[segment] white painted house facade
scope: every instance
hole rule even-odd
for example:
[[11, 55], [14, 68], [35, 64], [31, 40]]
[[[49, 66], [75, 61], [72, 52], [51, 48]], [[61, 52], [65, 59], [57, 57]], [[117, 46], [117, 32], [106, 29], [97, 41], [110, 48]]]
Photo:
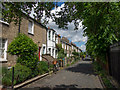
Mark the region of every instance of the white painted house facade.
[[47, 33], [47, 54], [49, 54], [55, 58], [57, 58], [57, 51], [56, 44], [56, 40], [55, 36], [56, 34], [55, 30], [48, 28]]

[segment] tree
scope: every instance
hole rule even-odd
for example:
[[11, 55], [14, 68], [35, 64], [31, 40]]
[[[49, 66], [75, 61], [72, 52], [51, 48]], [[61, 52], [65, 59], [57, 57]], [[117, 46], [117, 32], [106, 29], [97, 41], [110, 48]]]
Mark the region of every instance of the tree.
[[[19, 19], [21, 22], [23, 15], [23, 13], [27, 15], [30, 15], [32, 11], [33, 8], [35, 10], [33, 11], [37, 14], [35, 15], [34, 13], [34, 17], [37, 21], [42, 23], [42, 22], [41, 20], [43, 16], [44, 12], [45, 12], [45, 18], [49, 17], [49, 18], [51, 17], [52, 19], [52, 14], [49, 12], [56, 6], [57, 8], [57, 5], [52, 2], [2, 2], [2, 18], [6, 21], [10, 23], [10, 22], [14, 21], [16, 25], [17, 23], [18, 25]], [[43, 21], [43, 24], [45, 24], [49, 21], [47, 19], [43, 19], [44, 23]]]
[[16, 55], [18, 57], [17, 62], [22, 64], [23, 65], [24, 65], [32, 69], [34, 69], [36, 67], [38, 60], [38, 56], [37, 52], [38, 48], [37, 44], [34, 43], [31, 38], [30, 38], [24, 34], [20, 34], [9, 44], [8, 49], [8, 51], [6, 51], [12, 55]]
[[79, 53], [74, 50], [72, 53], [74, 56], [79, 56]]
[[[50, 12], [55, 6], [55, 4], [51, 2], [2, 2], [2, 18], [3, 20], [9, 22], [7, 23], [15, 22], [15, 24], [19, 26], [18, 29], [18, 33], [20, 33], [20, 27], [22, 19], [22, 18], [24, 14], [28, 16], [31, 14], [33, 8], [35, 10], [33, 11], [37, 14], [35, 15], [34, 13], [34, 19], [35, 19], [39, 22], [45, 25], [46, 25], [46, 22], [47, 24], [49, 20], [45, 18], [52, 18], [52, 16]], [[45, 11], [44, 19], [42, 19], [44, 13]], [[57, 8], [57, 5], [56, 6]]]
[[62, 49], [62, 44], [57, 44], [58, 52], [58, 59], [62, 59], [66, 56], [66, 52], [65, 54], [63, 47]]
[[120, 3], [114, 3], [107, 2], [103, 3], [99, 2], [93, 3], [81, 3], [83, 2], [78, 3], [74, 2], [72, 3], [66, 2], [62, 10], [62, 11], [56, 13], [61, 16], [59, 17], [55, 17], [56, 23], [60, 28], [64, 28], [67, 27], [68, 23], [74, 21], [75, 28], [77, 31], [79, 24], [80, 20], [84, 21], [82, 22], [84, 26], [84, 27], [88, 27], [84, 30], [84, 36], [88, 36], [88, 40], [86, 44], [87, 51], [89, 55], [93, 55], [93, 56], [101, 58], [103, 60], [105, 59], [108, 47], [112, 44], [120, 39], [119, 34], [120, 36], [120, 21], [119, 23], [120, 17]]
[[[120, 40], [120, 18], [120, 2], [107, 2], [101, 3], [103, 2], [98, 2], [90, 3], [92, 2], [87, 3], [79, 2], [66, 2], [64, 3], [64, 7], [59, 12], [57, 11], [55, 15], [50, 13], [50, 12], [55, 6], [55, 4], [51, 2], [51, 3], [36, 2], [38, 3], [38, 6], [34, 7], [35, 8], [36, 16], [36, 20], [41, 21], [43, 14], [44, 10], [46, 12], [45, 15], [44, 24], [48, 23], [48, 19], [45, 18], [49, 17], [47, 18], [52, 18], [54, 22], [58, 25], [59, 28], [67, 28], [68, 23], [73, 21], [75, 26], [75, 30], [77, 30], [79, 25], [79, 22], [82, 21], [83, 26], [84, 24], [83, 28], [87, 28], [84, 31], [84, 36], [88, 36], [88, 41], [86, 44], [87, 51], [89, 55], [92, 55], [96, 57], [103, 57], [105, 60], [105, 54], [106, 56], [107, 49], [110, 45], [119, 40]], [[7, 19], [12, 18], [13, 20], [14, 16], [11, 12], [12, 12], [14, 8], [14, 12], [15, 11], [23, 9], [24, 10], [27, 12], [31, 11], [31, 7], [34, 5], [36, 5], [36, 3], [15, 3], [11, 2], [13, 3], [7, 3], [6, 6], [7, 8], [11, 8], [9, 10], [5, 12], [3, 10], [3, 16], [8, 16]], [[60, 17], [56, 16], [57, 15], [60, 15], [58, 16]]]
[[80, 53], [75, 51], [75, 49], [72, 53], [75, 60], [80, 60]]

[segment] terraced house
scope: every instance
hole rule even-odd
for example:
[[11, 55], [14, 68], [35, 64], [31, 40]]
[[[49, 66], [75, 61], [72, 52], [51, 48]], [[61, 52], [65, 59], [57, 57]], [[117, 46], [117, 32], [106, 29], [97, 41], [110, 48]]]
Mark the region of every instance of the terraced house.
[[58, 34], [56, 34], [56, 44], [61, 44], [61, 36]]
[[64, 53], [68, 54], [67, 53], [67, 44], [69, 41], [66, 37], [62, 37], [61, 40], [63, 50], [64, 48]]
[[56, 41], [56, 34], [55, 30], [51, 29], [48, 27], [47, 34], [47, 54], [50, 54], [52, 57], [57, 58], [57, 54]]
[[[46, 54], [46, 50], [47, 38], [47, 28], [40, 23], [35, 20], [32, 18], [25, 15], [24, 14], [20, 27], [20, 33], [23, 33], [30, 37], [38, 46], [39, 59], [41, 62], [42, 58], [42, 55], [45, 54]], [[1, 41], [0, 44], [3, 44], [1, 45], [2, 47], [0, 49], [0, 58], [1, 64], [2, 62], [4, 66], [12, 66], [16, 64], [16, 58], [18, 57], [11, 55], [10, 55], [6, 52], [7, 50], [8, 45], [9, 45], [18, 34], [18, 25], [15, 25], [14, 22], [8, 23], [1, 20], [0, 19], [0, 23], [2, 26], [2, 33], [0, 37], [1, 40], [0, 41]]]

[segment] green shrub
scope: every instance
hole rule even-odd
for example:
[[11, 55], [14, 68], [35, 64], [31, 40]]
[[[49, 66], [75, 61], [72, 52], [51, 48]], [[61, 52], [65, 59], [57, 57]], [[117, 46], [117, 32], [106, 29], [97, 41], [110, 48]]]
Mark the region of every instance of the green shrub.
[[48, 63], [44, 61], [40, 61], [37, 66], [39, 74], [44, 74], [42, 73], [48, 72]]
[[8, 86], [12, 85], [12, 72], [9, 71], [11, 70], [9, 70], [5, 67], [3, 67], [2, 70], [2, 84], [6, 86]]
[[70, 66], [70, 64], [67, 64], [67, 66]]
[[36, 52], [37, 52], [38, 48], [37, 44], [34, 43], [31, 38], [30, 39], [27, 35], [23, 34], [19, 34], [10, 44], [8, 47], [8, 53], [10, 53], [12, 55], [17, 55], [18, 57], [18, 58], [17, 62], [22, 64], [23, 65], [24, 65], [32, 69], [33, 70], [36, 68], [38, 60], [38, 56]]
[[[29, 78], [30, 74], [32, 73], [31, 69], [18, 63], [15, 65], [14, 72], [15, 72], [14, 75], [14, 80], [16, 80], [16, 83], [19, 83], [24, 81]], [[11, 69], [11, 71], [12, 71], [12, 70]]]
[[36, 52], [38, 49], [37, 44], [34, 43], [31, 38], [30, 39], [27, 35], [23, 34], [19, 34], [10, 44], [8, 47], [8, 51], [11, 55], [15, 55], [19, 56], [28, 54], [32, 54], [36, 53]]
[[52, 63], [51, 65], [50, 63], [49, 68], [50, 71], [53, 70], [54, 65]]
[[4, 76], [8, 71], [7, 67], [2, 67], [0, 68], [1, 72], [0, 70], [1, 74], [0, 75]]
[[34, 77], [38, 75], [39, 73], [38, 67], [37, 67], [33, 70], [32, 71], [31, 77]]
[[[14, 84], [17, 84], [26, 80], [29, 78], [32, 72], [30, 68], [29, 70], [29, 68], [18, 63], [17, 63], [14, 68]], [[11, 69], [10, 70], [9, 69], [3, 77], [2, 80], [3, 85], [8, 86], [12, 85], [12, 69]]]
[[98, 62], [94, 62], [93, 64], [94, 66], [94, 70], [97, 71], [101, 71], [102, 69], [102, 68]]
[[30, 55], [28, 56], [24, 55], [20, 57], [17, 59], [17, 63], [21, 63], [21, 64], [26, 66], [33, 70], [36, 68], [38, 60], [39, 60], [38, 57], [38, 55], [34, 54], [35, 55]]

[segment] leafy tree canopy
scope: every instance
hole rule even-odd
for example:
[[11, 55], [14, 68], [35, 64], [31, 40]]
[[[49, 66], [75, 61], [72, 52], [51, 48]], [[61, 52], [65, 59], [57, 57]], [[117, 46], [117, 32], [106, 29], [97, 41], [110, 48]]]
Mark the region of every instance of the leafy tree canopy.
[[62, 59], [66, 56], [66, 52], [65, 54], [63, 47], [62, 49], [62, 44], [57, 44], [58, 54], [58, 59]]
[[29, 15], [31, 14], [33, 7], [34, 9], [34, 13], [35, 11], [36, 15], [34, 14], [35, 19], [39, 22], [41, 22], [41, 20], [43, 16], [44, 12], [45, 12], [45, 19], [43, 19], [43, 24], [49, 23], [47, 22], [50, 20], [46, 19], [47, 17], [52, 18], [52, 14], [50, 12], [56, 5], [56, 7], [58, 6], [53, 3], [54, 2], [2, 2], [2, 19], [3, 19], [8, 22], [10, 22], [14, 21], [16, 25], [17, 23], [18, 25], [19, 19], [21, 22], [23, 15], [23, 11], [24, 13], [24, 14]]
[[61, 12], [56, 13], [62, 17], [55, 17], [56, 23], [59, 27], [63, 28], [67, 26], [68, 24], [68, 22], [70, 22], [74, 21], [75, 27], [76, 25], [75, 29], [78, 29], [79, 24], [80, 20], [82, 20], [82, 24], [86, 27], [88, 28], [84, 30], [84, 36], [88, 36], [88, 40], [86, 44], [87, 51], [89, 55], [94, 55], [96, 57], [100, 57], [105, 59], [105, 54], [106, 56], [107, 49], [110, 45], [119, 40], [120, 40], [120, 20], [120, 3], [108, 2], [103, 2], [105, 3], [100, 2], [88, 3], [82, 3], [74, 2], [72, 3], [66, 2]]
[[[65, 1], [64, 6], [61, 10], [61, 11], [55, 13], [56, 15], [55, 15], [50, 13], [50, 12], [55, 6], [56, 5], [51, 2], [48, 3], [44, 2], [40, 2], [39, 1], [38, 6], [34, 7], [35, 9], [36, 16], [35, 18], [40, 22], [43, 15], [43, 11], [45, 11], [45, 18], [48, 17], [52, 18], [54, 22], [58, 25], [59, 28], [67, 28], [68, 23], [73, 21], [75, 26], [75, 30], [77, 30], [79, 26], [79, 22], [82, 21], [83, 26], [84, 24], [84, 28], [86, 27], [88, 28], [84, 30], [84, 35], [87, 36], [88, 36], [88, 40], [86, 44], [87, 51], [89, 55], [93, 55], [96, 57], [105, 57], [106, 51], [107, 53], [107, 48], [112, 44], [117, 41], [120, 40], [120, 2], [85, 2], [87, 3], [79, 2], [66, 2]], [[29, 13], [30, 10], [31, 12], [31, 7], [32, 7], [37, 4], [35, 3], [25, 3], [27, 2], [19, 3], [15, 3], [11, 2], [13, 3], [5, 3], [5, 7], [10, 9], [4, 9], [3, 12], [3, 17], [8, 17], [5, 19], [14, 19], [15, 15], [13, 12], [13, 11], [18, 12], [17, 16], [19, 17], [21, 14], [20, 15], [18, 11], [23, 10]], [[44, 22], [47, 23], [49, 19], [45, 19]], [[58, 17], [57, 17], [55, 16], [58, 15], [60, 16]]]

